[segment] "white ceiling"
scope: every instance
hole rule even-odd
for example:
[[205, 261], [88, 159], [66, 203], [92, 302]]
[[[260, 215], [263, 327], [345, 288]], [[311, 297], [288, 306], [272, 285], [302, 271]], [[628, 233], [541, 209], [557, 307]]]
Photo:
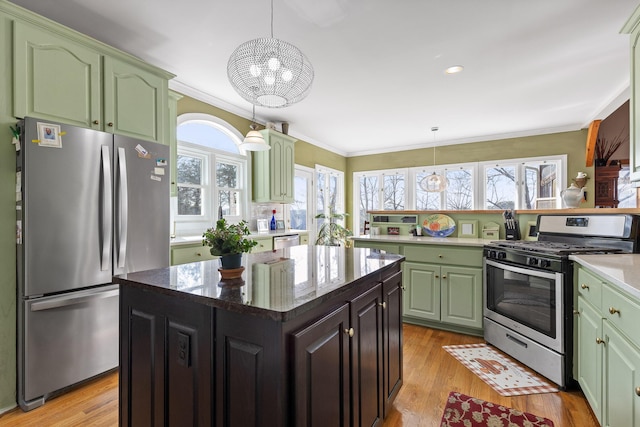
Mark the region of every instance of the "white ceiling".
[[[315, 80], [309, 96], [298, 104], [282, 109], [255, 108], [258, 118], [263, 121], [289, 121], [291, 135], [347, 156], [447, 144], [583, 129], [595, 118], [604, 118], [629, 98], [629, 35], [618, 33], [638, 4], [635, 0], [274, 0], [274, 36], [300, 47], [315, 67]], [[244, 41], [270, 35], [270, 0], [14, 0], [13, 2], [152, 63], [177, 75], [170, 87], [250, 119], [252, 106], [237, 95], [227, 80], [226, 65], [231, 52]], [[444, 74], [445, 67], [463, 64], [464, 72], [453, 75]], [[439, 126], [438, 133], [431, 132], [431, 126]]]

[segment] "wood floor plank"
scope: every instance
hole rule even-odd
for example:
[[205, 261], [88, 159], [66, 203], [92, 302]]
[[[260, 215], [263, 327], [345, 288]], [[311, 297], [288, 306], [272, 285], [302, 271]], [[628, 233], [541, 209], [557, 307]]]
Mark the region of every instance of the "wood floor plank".
[[[404, 324], [404, 383], [384, 423], [384, 427], [438, 427], [449, 391], [457, 391], [482, 399], [546, 417], [554, 421], [555, 427], [598, 427], [597, 422], [580, 390], [521, 396], [505, 397], [496, 392], [443, 349], [442, 345], [474, 344], [484, 342], [481, 338]], [[81, 387], [50, 400], [44, 406], [25, 413], [18, 408], [0, 416], [0, 427], [28, 426], [83, 427], [89, 426], [102, 427], [118, 426], [118, 373], [111, 373], [92, 381]]]

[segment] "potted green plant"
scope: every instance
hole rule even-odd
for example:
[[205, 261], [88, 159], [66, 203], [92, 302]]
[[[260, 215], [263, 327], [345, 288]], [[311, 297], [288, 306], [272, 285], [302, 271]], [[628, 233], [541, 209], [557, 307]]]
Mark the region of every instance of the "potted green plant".
[[319, 229], [316, 241], [316, 245], [334, 246], [344, 246], [348, 248], [353, 244], [350, 238], [353, 234], [350, 230], [344, 227], [336, 221], [345, 219], [348, 215], [347, 213], [341, 214], [333, 212], [328, 215], [324, 214], [319, 214], [314, 217], [317, 219], [323, 219], [325, 220]]
[[203, 246], [210, 246], [210, 253], [214, 256], [221, 256], [222, 269], [234, 269], [241, 267], [242, 253], [250, 251], [259, 242], [245, 237], [250, 234], [246, 221], [242, 220], [239, 224], [229, 224], [223, 217], [216, 222], [216, 228], [209, 228], [203, 234]]

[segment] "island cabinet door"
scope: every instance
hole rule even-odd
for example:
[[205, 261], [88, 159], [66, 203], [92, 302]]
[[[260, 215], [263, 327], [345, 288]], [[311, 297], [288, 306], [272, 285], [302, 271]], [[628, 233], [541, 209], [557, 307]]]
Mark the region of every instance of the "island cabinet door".
[[216, 402], [217, 408], [215, 425], [229, 427], [279, 427], [288, 425], [286, 406], [288, 402], [286, 391], [286, 359], [280, 322], [236, 312], [216, 308], [215, 315], [216, 338], [215, 347]]
[[350, 426], [349, 361], [349, 305], [346, 304], [301, 330], [293, 334], [294, 362], [293, 396], [295, 400], [294, 411], [294, 425], [298, 427]]
[[383, 364], [384, 372], [383, 376], [384, 394], [384, 416], [386, 417], [391, 405], [402, 385], [403, 381], [403, 354], [402, 350], [403, 338], [402, 332], [403, 304], [402, 272], [398, 272], [383, 281], [382, 289], [383, 295]]
[[164, 295], [155, 294], [121, 285], [120, 296], [120, 374], [119, 425], [124, 427], [190, 425], [213, 425], [212, 387], [212, 360], [210, 351], [212, 344], [212, 309], [208, 307]]
[[351, 319], [350, 323], [353, 334], [351, 338], [351, 361], [352, 393], [353, 403], [352, 414], [353, 426], [370, 426], [381, 425], [383, 420], [383, 367], [382, 298], [381, 283], [374, 286], [350, 302]]

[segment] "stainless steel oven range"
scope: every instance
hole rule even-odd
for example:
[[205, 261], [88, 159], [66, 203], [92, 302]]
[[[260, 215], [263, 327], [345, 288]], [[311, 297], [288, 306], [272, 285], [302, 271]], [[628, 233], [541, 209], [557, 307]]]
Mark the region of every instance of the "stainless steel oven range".
[[640, 216], [627, 214], [543, 215], [537, 216], [538, 241], [494, 241], [484, 246], [484, 338], [488, 342], [564, 388], [572, 383], [573, 334], [573, 263], [569, 258], [570, 254], [626, 252], [635, 253], [640, 252], [639, 235]]

